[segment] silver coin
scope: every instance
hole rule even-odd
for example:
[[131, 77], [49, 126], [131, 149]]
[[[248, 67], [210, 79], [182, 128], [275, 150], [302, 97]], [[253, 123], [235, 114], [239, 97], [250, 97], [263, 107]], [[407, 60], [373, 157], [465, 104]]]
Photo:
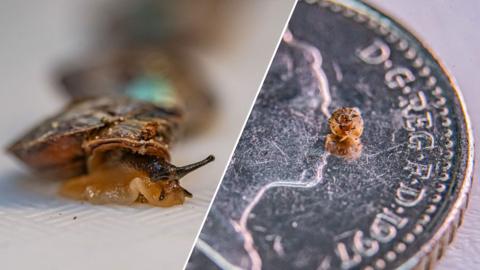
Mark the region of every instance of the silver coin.
[[[459, 91], [440, 63], [422, 43], [399, 24], [372, 7], [358, 1], [337, 0], [298, 2], [273, 61], [187, 266], [188, 269], [394, 269], [430, 268], [443, 253], [461, 221], [471, 183], [473, 152], [470, 126]], [[349, 160], [329, 154], [325, 149], [325, 137], [329, 132], [328, 119], [332, 111], [343, 106], [359, 108], [364, 120], [363, 149], [358, 160]]]

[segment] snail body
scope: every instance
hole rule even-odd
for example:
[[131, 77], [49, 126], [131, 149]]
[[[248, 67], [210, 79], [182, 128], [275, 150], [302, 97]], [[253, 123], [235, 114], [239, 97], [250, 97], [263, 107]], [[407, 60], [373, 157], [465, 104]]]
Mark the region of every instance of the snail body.
[[[70, 198], [97, 203], [106, 203], [129, 204], [137, 202], [166, 207], [183, 203], [192, 194], [180, 186], [179, 179], [188, 173], [212, 161], [213, 155], [197, 163], [181, 167], [170, 164], [170, 147], [180, 131], [185, 125], [185, 107], [178, 102], [171, 102], [173, 96], [178, 95], [177, 88], [172, 88], [167, 91], [161, 87], [138, 87], [138, 78], [165, 78], [164, 70], [156, 66], [147, 68], [141, 65], [116, 65], [110, 62], [107, 69], [111, 72], [104, 71], [103, 81], [93, 75], [78, 74], [66, 85], [67, 91], [71, 92], [75, 99], [59, 113], [39, 124], [11, 145], [8, 150], [37, 173], [53, 178], [67, 179], [59, 190], [61, 194]], [[129, 78], [117, 83], [119, 87], [109, 89], [104, 83], [106, 77], [111, 76], [110, 81], [118, 79], [117, 75], [127, 73], [128, 68]], [[86, 89], [95, 89], [95, 84], [106, 90], [97, 94]], [[143, 57], [135, 61], [143, 63]]]

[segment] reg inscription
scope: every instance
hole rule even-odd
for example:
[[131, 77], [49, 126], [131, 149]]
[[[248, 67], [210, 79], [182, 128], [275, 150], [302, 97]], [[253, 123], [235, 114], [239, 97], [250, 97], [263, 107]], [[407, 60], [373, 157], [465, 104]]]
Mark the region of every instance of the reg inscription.
[[433, 127], [432, 114], [427, 108], [428, 103], [424, 91], [417, 89], [413, 90], [410, 84], [414, 83], [416, 79], [413, 73], [406, 67], [394, 65], [390, 57], [391, 48], [384, 42], [376, 38], [371, 44], [358, 51], [357, 55], [365, 64], [374, 65], [382, 65], [386, 71], [384, 76], [386, 86], [394, 91], [399, 91], [406, 96], [400, 96], [398, 106], [401, 110], [403, 122], [403, 127], [408, 133], [408, 146], [411, 151], [415, 151], [417, 157], [416, 161], [406, 160], [407, 165], [403, 169], [409, 172], [409, 178], [399, 180], [395, 195], [396, 208], [384, 207], [381, 212], [376, 215], [367, 232], [360, 230], [355, 231], [351, 240], [351, 245], [341, 242], [337, 243], [336, 253], [341, 260], [341, 268], [349, 269], [361, 263], [363, 257], [373, 257], [380, 249], [380, 244], [392, 241], [397, 235], [397, 231], [405, 227], [409, 219], [400, 215], [405, 212], [405, 208], [412, 208], [419, 204], [425, 197], [425, 186], [422, 182], [431, 180], [433, 164], [426, 162], [420, 163], [428, 156], [428, 151], [434, 148], [434, 137], [430, 131]]

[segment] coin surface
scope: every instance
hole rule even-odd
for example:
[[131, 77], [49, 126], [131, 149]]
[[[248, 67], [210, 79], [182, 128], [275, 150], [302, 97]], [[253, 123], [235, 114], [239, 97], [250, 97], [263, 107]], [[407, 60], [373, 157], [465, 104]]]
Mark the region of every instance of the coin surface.
[[[473, 156], [473, 145], [469, 122], [459, 91], [441, 65], [423, 44], [400, 25], [374, 8], [358, 1], [336, 0], [299, 2], [296, 7], [280, 44], [191, 256], [186, 269], [413, 269], [430, 268], [443, 253], [461, 221], [471, 183]], [[362, 151], [357, 159], [351, 160], [329, 154], [325, 149], [325, 138], [329, 132], [328, 121], [331, 112], [341, 107], [357, 107], [363, 118]]]

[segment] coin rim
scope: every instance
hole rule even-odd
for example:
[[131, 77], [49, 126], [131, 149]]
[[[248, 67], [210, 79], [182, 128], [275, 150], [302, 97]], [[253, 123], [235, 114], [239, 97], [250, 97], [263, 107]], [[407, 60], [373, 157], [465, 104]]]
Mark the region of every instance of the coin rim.
[[[425, 50], [431, 57], [434, 63], [436, 63], [447, 79], [460, 105], [466, 130], [467, 146], [467, 156], [464, 177], [457, 199], [448, 212], [442, 224], [427, 242], [423, 244], [417, 252], [399, 266], [398, 269], [415, 269], [419, 270], [428, 269], [432, 269], [435, 263], [443, 256], [445, 249], [453, 240], [455, 236], [457, 228], [461, 225], [465, 211], [468, 205], [469, 193], [472, 187], [474, 160], [474, 140], [470, 118], [465, 103], [461, 90], [453, 76], [448, 70], [445, 65], [426, 42], [419, 38], [418, 34], [407, 26], [404, 22], [372, 4], [368, 0], [358, 1], [358, 5], [364, 5], [370, 13], [375, 12], [379, 14], [372, 14], [378, 21], [378, 17], [384, 17], [391, 21], [394, 25], [411, 37], [417, 44], [421, 48]], [[324, 0], [336, 5], [345, 6], [351, 9], [358, 10], [358, 8], [352, 6], [353, 2], [349, 0]], [[316, 1], [312, 1], [304, 0], [311, 4]], [[317, 0], [316, 2], [321, 2], [321, 0]]]

